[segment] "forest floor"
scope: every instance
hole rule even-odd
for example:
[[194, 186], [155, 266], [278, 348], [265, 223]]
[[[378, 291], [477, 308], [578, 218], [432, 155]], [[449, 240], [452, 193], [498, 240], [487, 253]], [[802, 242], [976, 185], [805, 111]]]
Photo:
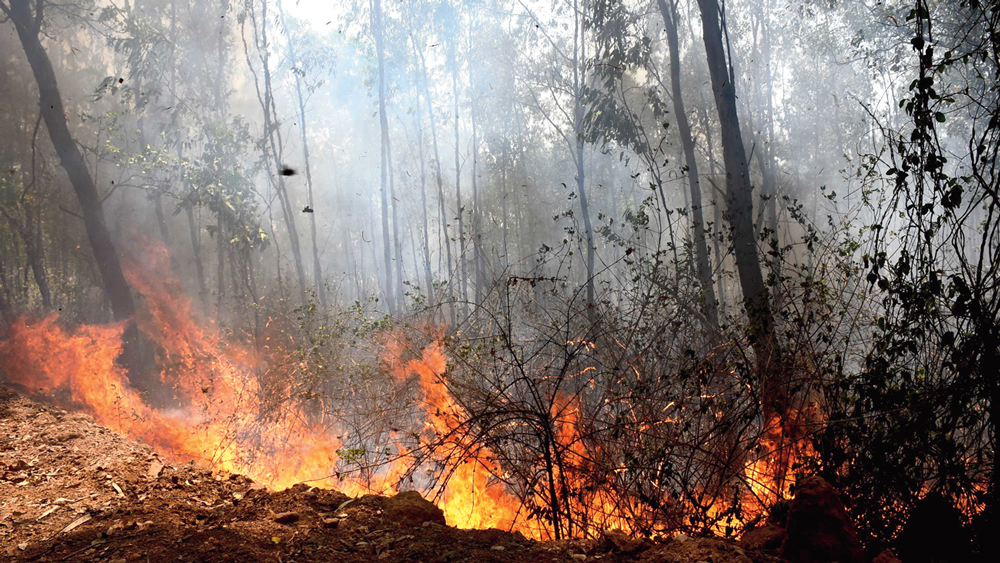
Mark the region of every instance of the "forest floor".
[[747, 553], [732, 543], [713, 539], [679, 537], [657, 544], [610, 533], [600, 540], [540, 542], [500, 530], [462, 530], [445, 526], [439, 510], [411, 493], [388, 498], [371, 495], [353, 500], [337, 492], [300, 485], [276, 493], [242, 476], [216, 472], [190, 464], [175, 466], [160, 458], [150, 446], [135, 442], [99, 425], [87, 414], [71, 413], [27, 398], [0, 385], [0, 556], [15, 561], [105, 561], [115, 563], [176, 561], [278, 563], [326, 561], [481, 562], [560, 562], [589, 561], [659, 563], [761, 563], [772, 559]]

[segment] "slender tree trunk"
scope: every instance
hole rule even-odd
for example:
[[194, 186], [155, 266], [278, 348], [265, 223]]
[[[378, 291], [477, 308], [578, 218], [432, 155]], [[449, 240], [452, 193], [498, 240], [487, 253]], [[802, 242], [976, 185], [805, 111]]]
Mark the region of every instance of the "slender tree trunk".
[[437, 186], [441, 231], [444, 240], [447, 277], [446, 291], [449, 303], [450, 320], [452, 325], [456, 324], [456, 313], [453, 298], [452, 284], [454, 276], [452, 266], [453, 262], [450, 239], [448, 232], [448, 226], [440, 156], [437, 138], [436, 120], [434, 114], [429, 88], [426, 63], [423, 51], [418, 48], [415, 37], [411, 34], [411, 41], [415, 50], [419, 56], [420, 66], [423, 82], [424, 97], [426, 102], [433, 147], [435, 167], [434, 167]]
[[[225, 221], [221, 213], [218, 215], [216, 232], [217, 242], [217, 294], [216, 313], [217, 317], [221, 318], [223, 311], [223, 303], [225, 295], [225, 273], [226, 251], [225, 239], [226, 228]], [[280, 285], [280, 272], [279, 274], [279, 287]]]
[[188, 205], [185, 210], [190, 234], [192, 249], [194, 256], [199, 288], [199, 295], [203, 306], [207, 309], [208, 306], [207, 297], [208, 292], [205, 278], [203, 261], [202, 260], [199, 231], [195, 219], [192, 205]]
[[698, 0], [702, 18], [704, 41], [713, 90], [721, 127], [724, 160], [727, 180], [727, 211], [734, 244], [734, 252], [746, 309], [750, 324], [750, 336], [763, 377], [768, 378], [775, 344], [773, 322], [768, 293], [762, 273], [754, 235], [752, 212], [752, 189], [749, 176], [749, 168], [739, 126], [734, 79], [723, 44], [723, 32], [719, 22], [720, 12], [717, 0]]
[[416, 103], [415, 118], [417, 132], [418, 158], [420, 165], [420, 181], [422, 212], [422, 231], [424, 254], [424, 268], [427, 297], [429, 306], [434, 304], [434, 296], [433, 279], [431, 267], [431, 251], [429, 245], [429, 230], [428, 207], [426, 185], [426, 165], [425, 161], [421, 112], [419, 80], [419, 70], [414, 75], [414, 94]]
[[278, 0], [277, 5], [282, 24], [285, 31], [290, 62], [295, 69], [294, 73], [299, 114], [305, 175], [307, 184], [307, 206], [314, 211], [308, 214], [309, 218], [313, 265], [313, 272], [314, 282], [321, 307], [325, 311], [327, 307], [327, 299], [318, 249], [312, 176], [307, 135], [307, 125], [304, 107], [304, 98], [302, 93], [301, 78], [297, 68], [298, 62], [292, 38], [288, 28], [281, 0]]
[[[269, 45], [267, 35], [268, 20], [267, 11], [267, 0], [261, 0], [262, 8], [258, 43], [258, 23], [255, 17], [251, 14], [255, 42], [261, 62], [264, 78], [264, 90], [263, 97], [258, 96], [262, 109], [264, 120], [264, 140], [270, 149], [273, 166], [273, 173], [276, 178], [276, 191], [282, 210], [282, 214], [289, 236], [289, 240], [298, 281], [299, 297], [300, 303], [304, 308], [307, 304], [305, 271], [303, 266], [298, 231], [295, 219], [295, 211], [286, 187], [281, 158], [283, 151], [283, 144], [273, 92], [269, 59]], [[250, 63], [249, 54], [247, 54], [248, 66]], [[254, 71], [255, 83], [256, 85], [256, 75]]]
[[389, 313], [395, 313], [395, 292], [393, 286], [392, 263], [392, 251], [389, 224], [388, 177], [388, 123], [386, 111], [385, 67], [384, 38], [384, 26], [381, 0], [371, 0], [372, 16], [372, 27], [375, 38], [378, 62], [378, 73], [379, 111], [381, 134], [381, 161], [380, 184], [382, 229], [384, 264], [384, 289]]
[[[8, 324], [14, 321], [15, 315], [11, 302], [11, 296], [6, 274], [6, 268], [3, 261], [3, 256], [0, 252], [0, 322]], [[4, 327], [0, 325], [0, 335], [3, 334]]]
[[[773, 78], [770, 33], [770, 4], [769, 0], [766, 5], [767, 9], [763, 11], [764, 16], [763, 23], [763, 52], [766, 77], [766, 98], [767, 142], [765, 146], [770, 178], [768, 209], [768, 220], [775, 244], [780, 240], [778, 229], [777, 212], [778, 204], [777, 165], [774, 155], [775, 148], [773, 90]], [[779, 263], [776, 253], [772, 266], [775, 270], [775, 274], [781, 273], [776, 270]], [[839, 139], [842, 128], [835, 127]]]
[[474, 66], [473, 53], [473, 25], [470, 18], [468, 34], [468, 63], [469, 85], [470, 121], [472, 132], [472, 170], [471, 178], [473, 193], [472, 227], [475, 277], [475, 299], [477, 304], [481, 303], [485, 297], [486, 285], [485, 258], [482, 246], [482, 216], [481, 201], [478, 186], [478, 159], [479, 151], [477, 129], [476, 101], [474, 93], [475, 89], [473, 70]]
[[[529, 260], [529, 266], [524, 273], [528, 278], [535, 275], [537, 267], [535, 256], [537, 250], [538, 242], [536, 235], [535, 223], [530, 214], [532, 210], [532, 193], [527, 164], [527, 147], [524, 139], [521, 113], [515, 108], [515, 114], [523, 182], [524, 194], [523, 213], [529, 215], [526, 220], [519, 221], [523, 224], [525, 221], [528, 226], [528, 251], [522, 256]], [[533, 286], [533, 298], [535, 303], [541, 303], [541, 287], [536, 282]]]
[[387, 134], [386, 139], [386, 162], [388, 171], [389, 185], [389, 194], [391, 203], [392, 217], [392, 233], [393, 247], [396, 264], [395, 267], [395, 279], [396, 301], [399, 310], [402, 311], [404, 304], [403, 282], [404, 274], [404, 264], [402, 255], [400, 234], [399, 229], [398, 206], [399, 200], [396, 196], [395, 187], [391, 138]]
[[585, 231], [587, 276], [586, 286], [588, 317], [592, 324], [596, 320], [595, 261], [595, 245], [585, 179], [583, 130], [584, 113], [582, 104], [584, 75], [583, 65], [586, 61], [584, 14], [580, 12], [578, 0], [574, 0], [574, 25], [573, 77], [574, 99], [574, 120], [573, 127], [576, 140], [576, 150], [575, 159], [577, 171], [576, 177]]
[[50, 309], [52, 305], [47, 273], [44, 266], [44, 250], [36, 233], [32, 216], [32, 210], [25, 207], [26, 220], [23, 224], [12, 215], [4, 208], [0, 207], [0, 211], [6, 219], [12, 233], [16, 233], [24, 243], [26, 263], [39, 290], [43, 305], [45, 309]]
[[465, 256], [464, 209], [462, 204], [461, 183], [460, 140], [459, 128], [460, 124], [458, 80], [458, 64], [455, 46], [456, 38], [450, 38], [448, 59], [451, 67], [454, 104], [455, 159], [455, 188], [457, 204], [458, 234], [458, 256], [460, 272], [460, 286], [462, 302], [461, 307], [463, 317], [467, 314], [468, 292], [467, 262]]
[[505, 271], [510, 262], [509, 257], [508, 236], [509, 226], [509, 218], [507, 196], [508, 198], [507, 177], [508, 151], [508, 146], [505, 138], [503, 141], [503, 147], [501, 153], [501, 193], [502, 215], [502, 248], [503, 258], [500, 263]]
[[718, 316], [711, 269], [705, 237], [700, 180], [691, 128], [684, 106], [680, 81], [679, 39], [677, 26], [678, 16], [676, 0], [658, 0], [658, 5], [665, 23], [670, 53], [670, 70], [673, 105], [686, 163], [690, 190], [697, 273], [703, 291], [701, 308], [712, 330], [718, 327]]

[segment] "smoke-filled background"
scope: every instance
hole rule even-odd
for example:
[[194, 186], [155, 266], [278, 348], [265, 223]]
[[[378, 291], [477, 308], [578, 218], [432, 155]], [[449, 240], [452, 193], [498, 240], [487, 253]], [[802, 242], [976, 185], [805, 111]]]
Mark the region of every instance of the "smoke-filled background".
[[[13, 342], [30, 347], [32, 318], [72, 329], [115, 322], [115, 356], [100, 366], [140, 393], [133, 400], [164, 408], [201, 407], [206, 419], [242, 409], [236, 388], [256, 397], [235, 441], [287, 457], [298, 455], [269, 443], [268, 424], [337, 440], [311, 477], [349, 474], [360, 490], [414, 488], [443, 492], [460, 459], [477, 459], [500, 501], [521, 506], [507, 523], [546, 538], [580, 536], [611, 522], [635, 534], [679, 529], [737, 533], [789, 494], [797, 476], [820, 473], [847, 492], [868, 550], [891, 544], [918, 499], [937, 492], [954, 502], [972, 539], [997, 507], [996, 457], [1000, 292], [996, 236], [997, 12], [991, 2], [747, 0], [590, 0], [472, 1], [168, 0], [90, 1], [0, 0], [0, 300], [8, 380], [35, 389]], [[201, 368], [202, 395], [218, 391], [226, 400], [202, 400], [180, 381]], [[285, 487], [305, 474], [269, 468], [254, 474]], [[259, 453], [228, 453], [208, 459], [248, 468]], [[171, 340], [198, 325], [212, 331], [196, 343]]]

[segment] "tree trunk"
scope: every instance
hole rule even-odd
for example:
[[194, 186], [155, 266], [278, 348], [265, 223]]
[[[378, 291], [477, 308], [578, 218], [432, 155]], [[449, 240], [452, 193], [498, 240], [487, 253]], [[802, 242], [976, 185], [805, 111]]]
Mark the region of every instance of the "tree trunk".
[[709, 331], [718, 327], [718, 313], [705, 235], [700, 180], [691, 128], [684, 106], [680, 81], [679, 43], [677, 25], [678, 17], [676, 0], [658, 0], [659, 8], [663, 17], [667, 33], [670, 56], [670, 70], [673, 105], [686, 163], [690, 190], [697, 274], [703, 292], [701, 304], [701, 309], [709, 324]]
[[467, 266], [465, 258], [465, 248], [464, 211], [462, 202], [461, 185], [460, 140], [459, 127], [460, 123], [458, 81], [458, 64], [455, 46], [455, 37], [449, 41], [449, 51], [448, 58], [451, 68], [454, 104], [455, 162], [456, 183], [455, 188], [457, 204], [458, 232], [458, 256], [460, 271], [460, 286], [462, 302], [461, 307], [463, 318], [466, 314], [468, 301], [468, 287]]
[[386, 161], [388, 173], [389, 185], [389, 198], [391, 203], [392, 219], [392, 232], [393, 248], [395, 259], [395, 280], [396, 302], [398, 309], [402, 311], [404, 304], [403, 282], [404, 274], [404, 264], [402, 254], [399, 230], [398, 205], [400, 201], [396, 196], [395, 188], [394, 171], [392, 165], [393, 160], [391, 138], [387, 134], [385, 138], [386, 146]]
[[261, 0], [261, 20], [258, 29], [258, 20], [252, 10], [247, 10], [253, 28], [254, 42], [262, 67], [264, 78], [264, 93], [261, 93], [256, 71], [253, 67], [244, 38], [244, 49], [247, 65], [254, 78], [254, 84], [263, 115], [264, 125], [262, 140], [266, 153], [270, 152], [270, 160], [273, 165], [272, 171], [275, 177], [275, 188], [288, 234], [298, 281], [299, 297], [300, 303], [304, 308], [307, 304], [306, 291], [306, 282], [295, 215], [291, 199], [286, 188], [284, 171], [281, 161], [283, 150], [283, 144], [273, 92], [270, 70], [267, 33], [268, 18], [267, 13], [267, 0]]
[[[313, 195], [313, 184], [311, 172], [304, 105], [304, 99], [301, 86], [301, 78], [298, 72], [293, 72], [295, 80], [304, 163], [304, 169], [307, 185], [307, 206], [314, 211], [308, 214], [309, 218], [312, 251], [314, 284], [321, 307], [325, 311], [327, 307], [326, 293], [318, 250], [314, 200]], [[283, 27], [285, 31], [290, 62], [293, 67], [297, 67], [298, 63], [294, 46], [286, 21], [281, 0], [277, 0], [277, 6]]]
[[31, 13], [28, 0], [10, 0], [10, 16], [14, 24], [39, 88], [41, 112], [61, 164], [66, 171], [80, 204], [88, 237], [116, 320], [127, 320], [135, 313], [135, 305], [109, 233], [98, 193], [86, 165], [84, 158], [70, 132], [53, 68], [39, 38], [43, 2], [39, 1], [35, 17]]
[[469, 65], [469, 87], [470, 118], [472, 137], [472, 165], [471, 178], [473, 194], [472, 226], [475, 278], [475, 300], [477, 304], [481, 303], [485, 298], [486, 285], [485, 260], [482, 244], [482, 215], [481, 202], [478, 187], [478, 155], [479, 151], [477, 130], [476, 101], [474, 96], [473, 57], [473, 25], [470, 20], [468, 35], [469, 41], [467, 54]]
[[715, 100], [720, 122], [727, 184], [727, 212], [733, 239], [734, 251], [744, 302], [750, 325], [750, 337], [761, 373], [767, 387], [775, 344], [773, 322], [768, 293], [762, 274], [754, 233], [752, 213], [752, 187], [750, 183], [748, 164], [739, 126], [734, 79], [724, 49], [719, 7], [717, 0], [698, 0], [702, 18], [704, 42]]
[[44, 249], [34, 227], [34, 222], [31, 218], [32, 210], [24, 207], [27, 220], [24, 225], [5, 209], [0, 206], [0, 211], [6, 219], [12, 233], [17, 233], [24, 243], [26, 261], [32, 273], [33, 278], [37, 286], [45, 309], [51, 309], [51, 295], [44, 265]]
[[423, 51], [418, 48], [415, 37], [411, 35], [414, 50], [418, 52], [423, 83], [424, 96], [427, 107], [434, 154], [435, 174], [437, 185], [441, 231], [444, 240], [447, 277], [446, 289], [448, 298], [451, 324], [456, 325], [456, 313], [453, 301], [452, 285], [453, 281], [453, 271], [452, 266], [453, 262], [450, 239], [448, 235], [448, 226], [440, 156], [437, 138], [436, 122], [433, 110], [429, 89], [425, 57]]
[[208, 305], [207, 298], [207, 289], [201, 253], [199, 230], [196, 224], [193, 211], [193, 206], [189, 205], [185, 210], [188, 223], [192, 249], [194, 256], [199, 287], [199, 295], [203, 306], [207, 309]]
[[[0, 322], [8, 324], [14, 321], [15, 316], [11, 302], [9, 288], [7, 280], [5, 265], [4, 266], [2, 253], [0, 253]], [[0, 335], [3, 335], [4, 327], [0, 325]]]
[[380, 178], [381, 212], [383, 245], [384, 263], [384, 289], [389, 313], [395, 313], [395, 292], [393, 286], [392, 263], [392, 250], [389, 225], [389, 210], [387, 177], [388, 169], [388, 126], [386, 110], [385, 71], [384, 35], [384, 26], [381, 0], [372, 0], [372, 27], [375, 38], [378, 62], [378, 73], [379, 111], [381, 134], [381, 167]]
[[414, 78], [414, 94], [416, 102], [415, 117], [417, 134], [418, 158], [420, 165], [420, 181], [422, 212], [422, 230], [424, 254], [424, 264], [427, 299], [429, 305], [433, 305], [434, 297], [433, 278], [431, 268], [431, 252], [429, 246], [429, 226], [426, 184], [426, 166], [424, 158], [423, 132], [422, 125], [420, 103], [419, 70]]
[[576, 177], [585, 231], [587, 277], [586, 286], [588, 317], [592, 324], [596, 320], [595, 261], [595, 244], [585, 180], [584, 154], [584, 113], [582, 104], [584, 73], [586, 58], [584, 14], [579, 9], [578, 1], [574, 0], [575, 17], [573, 63], [574, 110], [574, 134], [576, 138], [576, 148], [575, 160], [577, 171]]
[[39, 89], [41, 113], [62, 166], [66, 171], [80, 204], [87, 234], [114, 318], [118, 321], [128, 321], [123, 337], [123, 350], [120, 360], [128, 371], [131, 383], [142, 392], [156, 388], [157, 381], [148, 361], [152, 358], [144, 354], [144, 347], [133, 319], [136, 310], [134, 301], [109, 232], [98, 192], [79, 148], [69, 129], [59, 89], [51, 62], [41, 43], [39, 36], [42, 20], [44, 2], [37, 0], [35, 14], [31, 12], [29, 0], [10, 0], [9, 15], [14, 24]]

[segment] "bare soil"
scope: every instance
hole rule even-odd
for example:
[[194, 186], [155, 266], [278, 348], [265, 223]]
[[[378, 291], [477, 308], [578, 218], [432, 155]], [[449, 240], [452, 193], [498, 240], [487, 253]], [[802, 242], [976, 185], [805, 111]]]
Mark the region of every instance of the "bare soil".
[[658, 545], [647, 541], [629, 542], [613, 533], [597, 541], [535, 542], [519, 534], [496, 530], [461, 530], [435, 523], [434, 507], [416, 498], [392, 499], [372, 495], [351, 499], [339, 492], [299, 485], [284, 491], [272, 492], [243, 476], [216, 472], [190, 464], [172, 466], [152, 449], [96, 424], [91, 417], [46, 405], [0, 386], [0, 556], [21, 562], [105, 561], [115, 563], [176, 561], [274, 563], [389, 561], [439, 563], [464, 562], [513, 562], [638, 561], [646, 563], [740, 562], [763, 561], [763, 556], [751, 556], [728, 541], [679, 537]]

